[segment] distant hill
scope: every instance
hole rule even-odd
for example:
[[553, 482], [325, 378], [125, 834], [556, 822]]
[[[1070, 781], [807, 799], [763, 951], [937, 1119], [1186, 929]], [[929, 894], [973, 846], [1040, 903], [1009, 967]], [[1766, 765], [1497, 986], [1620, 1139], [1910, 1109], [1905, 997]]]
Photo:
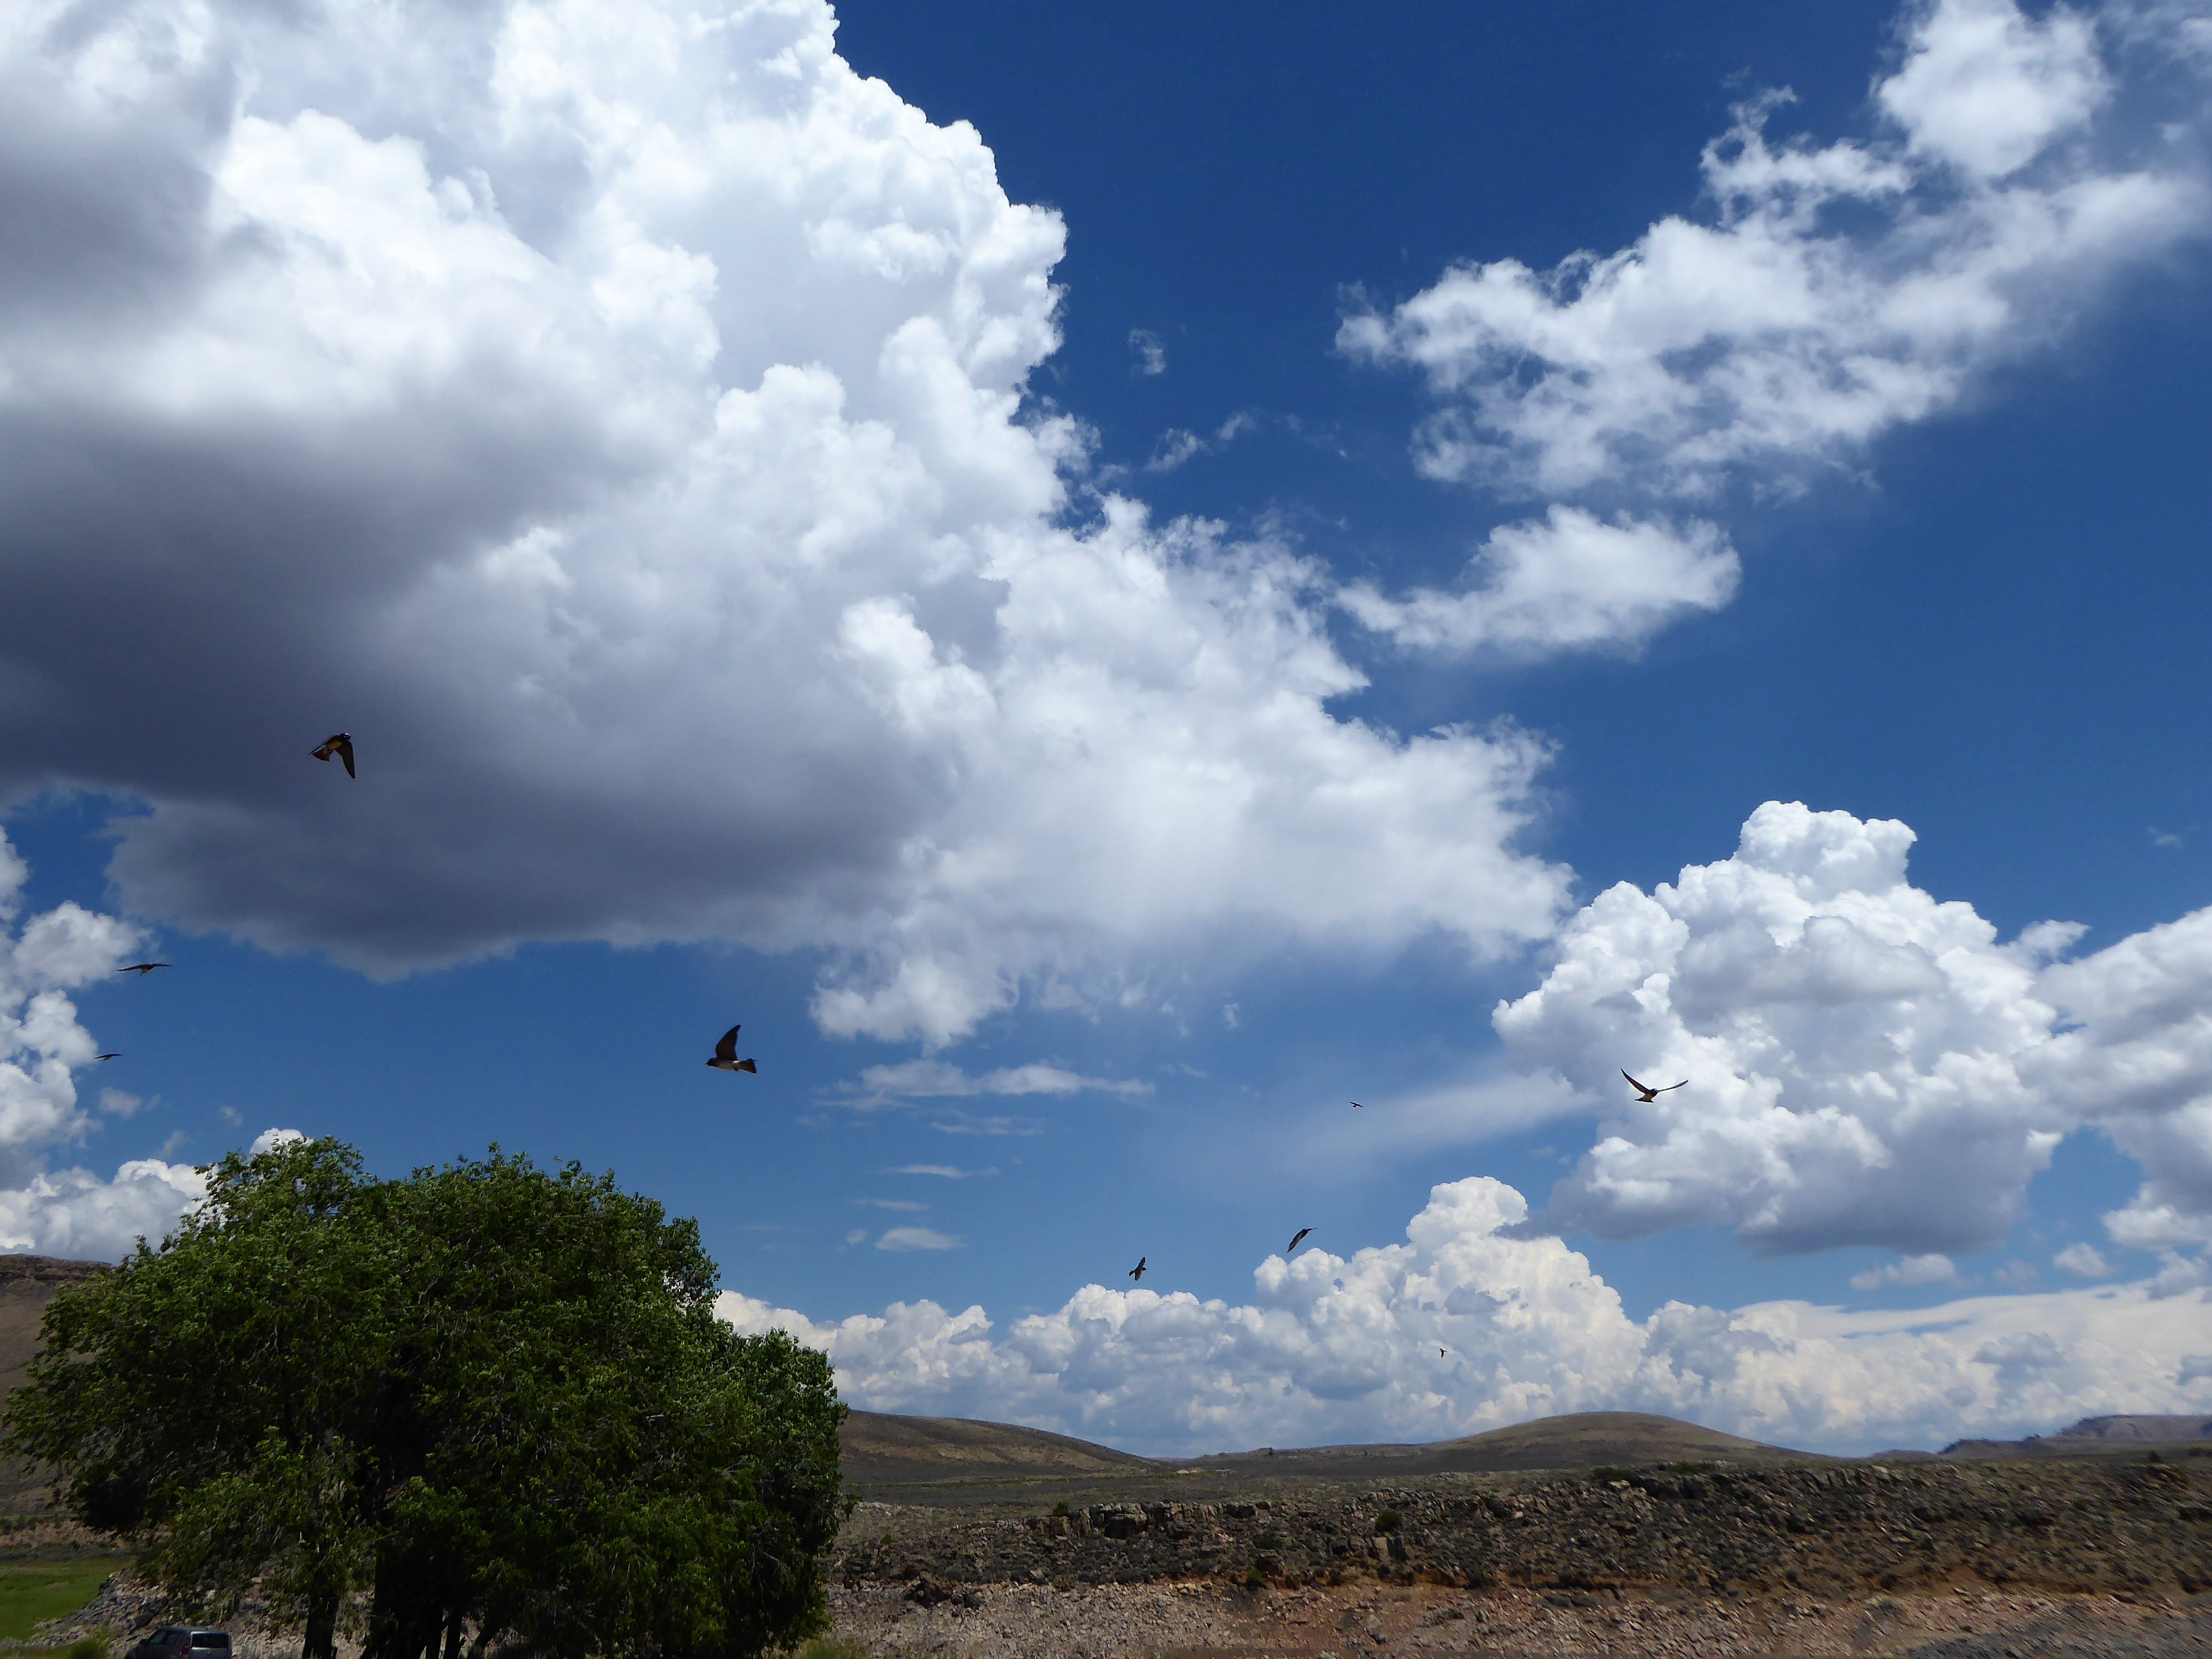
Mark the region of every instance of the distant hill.
[[[24, 1382], [27, 1365], [37, 1352], [40, 1324], [46, 1308], [61, 1289], [87, 1281], [106, 1269], [106, 1264], [29, 1255], [0, 1255], [0, 1402]], [[0, 1513], [21, 1514], [46, 1507], [45, 1488], [32, 1468], [10, 1460], [0, 1460]]]
[[1222, 1455], [1185, 1462], [1201, 1469], [1234, 1468], [1256, 1474], [1356, 1479], [1450, 1473], [1486, 1473], [1676, 1462], [1737, 1462], [1805, 1458], [1814, 1455], [1735, 1437], [1667, 1417], [1644, 1413], [1601, 1412], [1563, 1414], [1454, 1440], [1417, 1444], [1352, 1445]]
[[1045, 1431], [978, 1420], [898, 1415], [853, 1410], [842, 1431], [842, 1463], [848, 1480], [863, 1486], [1057, 1476], [1083, 1477], [1151, 1470], [1158, 1467], [1152, 1460]]
[[866, 1493], [905, 1502], [972, 1501], [1002, 1494], [1009, 1486], [1068, 1496], [1094, 1483], [1145, 1486], [1167, 1484], [1190, 1497], [1221, 1486], [1278, 1480], [1365, 1480], [1447, 1473], [1493, 1473], [1674, 1462], [1745, 1463], [1801, 1459], [1812, 1455], [1721, 1433], [1667, 1417], [1627, 1413], [1571, 1413], [1447, 1442], [1257, 1450], [1167, 1460], [1146, 1458], [1059, 1434], [976, 1420], [910, 1417], [854, 1411], [845, 1427], [843, 1465], [848, 1480]]
[[2028, 1457], [2071, 1457], [2135, 1455], [2166, 1446], [2188, 1451], [2212, 1441], [2212, 1414], [2165, 1415], [2137, 1414], [2087, 1418], [2051, 1435], [2008, 1441], [1965, 1439], [1947, 1445], [1940, 1455], [1948, 1461], [1982, 1461]]

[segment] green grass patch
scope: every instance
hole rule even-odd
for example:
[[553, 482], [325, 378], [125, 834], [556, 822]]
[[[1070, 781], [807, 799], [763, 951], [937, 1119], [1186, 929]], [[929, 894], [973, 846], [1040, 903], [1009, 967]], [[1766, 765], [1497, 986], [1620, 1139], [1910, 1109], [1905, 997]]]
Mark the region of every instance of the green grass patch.
[[27, 1639], [39, 1622], [74, 1613], [88, 1602], [109, 1575], [128, 1565], [126, 1558], [93, 1558], [74, 1560], [0, 1563], [0, 1638]]

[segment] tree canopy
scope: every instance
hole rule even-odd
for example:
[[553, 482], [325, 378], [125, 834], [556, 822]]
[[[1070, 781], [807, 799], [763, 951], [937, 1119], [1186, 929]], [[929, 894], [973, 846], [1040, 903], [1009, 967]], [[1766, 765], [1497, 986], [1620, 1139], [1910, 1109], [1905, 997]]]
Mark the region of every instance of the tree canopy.
[[209, 1617], [227, 1617], [250, 1588], [304, 1632], [305, 1659], [330, 1659], [342, 1618], [364, 1617], [365, 1659], [477, 1659], [504, 1651], [665, 1659], [752, 1655], [816, 1632], [825, 1622], [820, 1559], [849, 1509], [837, 1471], [839, 1404], [827, 1359], [781, 1334], [739, 1338], [713, 1311], [717, 1274], [691, 1223], [572, 1165], [551, 1174], [501, 1152], [391, 1181], [366, 1176], [351, 1147], [317, 1139], [212, 1165], [209, 1200], [170, 1237], [50, 1304], [40, 1356], [4, 1413], [9, 1447], [56, 1467], [59, 1495], [89, 1525], [138, 1536], [161, 1582]]

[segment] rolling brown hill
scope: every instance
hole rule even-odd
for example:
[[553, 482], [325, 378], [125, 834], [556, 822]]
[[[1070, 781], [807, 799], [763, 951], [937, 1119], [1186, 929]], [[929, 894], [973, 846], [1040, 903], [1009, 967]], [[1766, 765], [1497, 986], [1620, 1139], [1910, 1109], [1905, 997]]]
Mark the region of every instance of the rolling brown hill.
[[[48, 1304], [62, 1288], [85, 1282], [105, 1269], [106, 1264], [29, 1255], [0, 1255], [0, 1402], [24, 1382], [26, 1367], [37, 1352], [41, 1318]], [[31, 1513], [46, 1507], [46, 1490], [33, 1469], [13, 1460], [0, 1459], [0, 1514]]]
[[853, 1410], [842, 1432], [842, 1461], [848, 1480], [866, 1486], [933, 1483], [945, 1480], [1018, 1479], [1049, 1475], [1080, 1477], [1149, 1471], [1161, 1467], [1151, 1460], [1053, 1432], [986, 1421], [872, 1413]]
[[1416, 1444], [1367, 1444], [1229, 1454], [1188, 1461], [1188, 1466], [1282, 1477], [1310, 1476], [1345, 1480], [1454, 1473], [1496, 1473], [1683, 1462], [1730, 1463], [1812, 1458], [1815, 1455], [1735, 1437], [1661, 1415], [1599, 1412], [1563, 1414], [1454, 1440]]
[[1012, 1497], [1017, 1488], [1033, 1497], [1071, 1498], [1106, 1489], [1133, 1498], [1169, 1488], [1185, 1498], [1279, 1480], [1361, 1481], [1446, 1474], [1481, 1474], [1672, 1463], [1747, 1464], [1812, 1459], [1814, 1455], [1735, 1437], [1666, 1417], [1630, 1413], [1592, 1413], [1562, 1415], [1451, 1441], [1419, 1444], [1360, 1444], [1295, 1449], [1267, 1449], [1176, 1460], [1151, 1459], [1048, 1431], [974, 1420], [910, 1417], [854, 1411], [845, 1427], [843, 1466], [848, 1480], [867, 1495], [904, 1503], [967, 1504]]

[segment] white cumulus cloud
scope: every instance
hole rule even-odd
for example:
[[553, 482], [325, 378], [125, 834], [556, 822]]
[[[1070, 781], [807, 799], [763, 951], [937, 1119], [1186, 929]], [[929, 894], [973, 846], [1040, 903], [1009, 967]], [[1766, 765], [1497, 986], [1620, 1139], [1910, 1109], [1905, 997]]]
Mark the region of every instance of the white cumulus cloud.
[[[1954, 406], [1986, 370], [2045, 340], [2080, 313], [2116, 270], [2153, 258], [2205, 228], [2207, 201], [2200, 169], [2201, 84], [2187, 75], [2171, 123], [2149, 120], [2139, 99], [2126, 122], [2100, 122], [2114, 79], [2093, 22], [2061, 7], [2033, 19], [2008, 0], [1940, 0], [1907, 13], [1903, 64], [1875, 88], [1886, 126], [1868, 142], [1772, 142], [1766, 131], [1787, 98], [1755, 100], [1702, 157], [1710, 217], [1661, 219], [1632, 246], [1609, 254], [1578, 253], [1546, 273], [1510, 258], [1462, 265], [1392, 311], [1348, 317], [1340, 343], [1354, 355], [1417, 367], [1442, 401], [1419, 440], [1420, 465], [1434, 476], [1482, 481], [1514, 493], [1711, 495], [1736, 475], [1761, 488], [1791, 488], [1814, 468], [1848, 464], [1882, 433]], [[2143, 99], [2171, 63], [2172, 45], [2146, 34]]]
[[1738, 558], [1716, 526], [1697, 521], [1684, 527], [1626, 519], [1610, 523], [1583, 509], [1554, 505], [1546, 518], [1493, 529], [1472, 563], [1469, 586], [1457, 591], [1417, 589], [1400, 599], [1387, 596], [1370, 583], [1352, 583], [1338, 600], [1362, 623], [1410, 650], [1534, 655], [1590, 646], [1632, 647], [1689, 611], [1720, 609], [1733, 598], [1740, 573]]
[[[333, 0], [311, 9], [25, 0], [0, 21], [0, 538], [11, 550], [0, 600], [0, 790], [60, 784], [132, 799], [111, 871], [133, 908], [392, 974], [542, 939], [728, 940], [824, 953], [816, 1015], [827, 1031], [949, 1041], [1033, 989], [1062, 1002], [1117, 995], [1162, 954], [1230, 967], [1291, 943], [1381, 951], [1441, 932], [1479, 955], [1510, 951], [1551, 927], [1564, 873], [1516, 849], [1542, 745], [1506, 728], [1401, 736], [1329, 710], [1364, 679], [1332, 647], [1319, 574], [1288, 554], [1084, 489], [1085, 435], [1024, 405], [1027, 376], [1056, 346], [1057, 216], [1008, 201], [975, 131], [937, 125], [839, 58], [825, 0]], [[304, 752], [340, 726], [356, 738], [358, 782]]]
[[[1847, 1243], [1883, 1244], [1913, 1255], [1994, 1247], [2021, 1213], [2027, 1185], [2075, 1120], [2020, 1076], [2022, 1058], [2048, 1038], [2055, 1010], [2036, 994], [2037, 951], [2070, 933], [2007, 942], [1966, 903], [1939, 901], [1906, 879], [1911, 832], [1905, 824], [1768, 802], [1748, 818], [1732, 858], [1689, 868], [1648, 894], [1624, 883], [1601, 894], [1562, 930], [1555, 962], [1537, 989], [1498, 1007], [1492, 1022], [1514, 1053], [1564, 1077], [1602, 1105], [1598, 1141], [1552, 1198], [1553, 1222], [1626, 1237], [1685, 1224], [1730, 1224], [1754, 1250], [1781, 1253]], [[1637, 1104], [1618, 1073], [1624, 1069], [1650, 1083], [1689, 1083]]]
[[[22, 915], [28, 866], [3, 836], [0, 836], [0, 1250], [112, 1260], [127, 1252], [142, 1235], [157, 1243], [184, 1212], [204, 1197], [205, 1183], [193, 1168], [151, 1158], [125, 1161], [109, 1182], [81, 1167], [49, 1168], [57, 1154], [83, 1141], [97, 1124], [79, 1100], [76, 1073], [95, 1063], [100, 1047], [81, 1022], [70, 991], [114, 981], [118, 967], [149, 943], [143, 932], [123, 921], [66, 902], [38, 915]], [[112, 1089], [101, 1091], [100, 1110], [128, 1120], [144, 1103]]]
[[2036, 1079], [2082, 1115], [2097, 1120], [2113, 1141], [2142, 1164], [2147, 1177], [2131, 1202], [2106, 1218], [2115, 1242], [2141, 1249], [2168, 1250], [2212, 1243], [2212, 908], [2132, 935], [2078, 962], [2055, 964], [2045, 976], [2044, 989], [2071, 1023], [2039, 1058]]
[[[1966, 902], [1939, 900], [1907, 878], [1912, 831], [1903, 823], [1771, 801], [1750, 815], [1733, 857], [1687, 868], [1648, 893], [1624, 883], [1600, 895], [1562, 929], [1543, 981], [1492, 1015], [1511, 1054], [1601, 1105], [1597, 1141], [1551, 1198], [1550, 1222], [1625, 1237], [1695, 1223], [1731, 1224], [1754, 1251], [1782, 1253], [1863, 1243], [1915, 1255], [1995, 1248], [2022, 1212], [2027, 1184], [2067, 1133], [2094, 1127], [2145, 1165], [2139, 1194], [2106, 1222], [2117, 1243], [2172, 1254], [2173, 1283], [2191, 1282], [2185, 1253], [2212, 1239], [2212, 911], [2196, 912], [2075, 960], [2057, 960], [2083, 929], [2047, 921], [2007, 941]], [[1635, 1101], [1620, 1072], [1686, 1087]]]
[[1817, 1449], [1850, 1450], [2055, 1425], [2090, 1412], [2185, 1410], [2212, 1403], [2212, 1378], [2184, 1376], [2193, 1326], [2141, 1285], [1961, 1300], [1931, 1310], [1851, 1313], [1792, 1301], [1726, 1310], [1674, 1303], [1637, 1322], [1583, 1257], [1556, 1238], [1507, 1237], [1528, 1207], [1511, 1187], [1479, 1176], [1437, 1186], [1401, 1244], [1267, 1260], [1255, 1272], [1252, 1300], [1238, 1305], [1178, 1291], [1084, 1286], [1057, 1310], [997, 1327], [981, 1306], [953, 1313], [925, 1300], [825, 1324], [732, 1291], [720, 1298], [722, 1314], [744, 1332], [781, 1327], [832, 1357], [844, 1395], [864, 1407], [1018, 1420], [1159, 1453], [1462, 1435], [1555, 1412], [1607, 1408], [1669, 1412], [1735, 1432]]

